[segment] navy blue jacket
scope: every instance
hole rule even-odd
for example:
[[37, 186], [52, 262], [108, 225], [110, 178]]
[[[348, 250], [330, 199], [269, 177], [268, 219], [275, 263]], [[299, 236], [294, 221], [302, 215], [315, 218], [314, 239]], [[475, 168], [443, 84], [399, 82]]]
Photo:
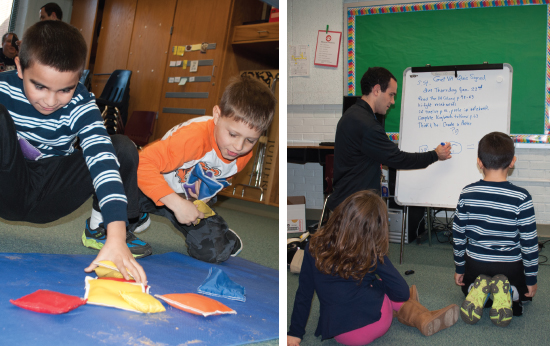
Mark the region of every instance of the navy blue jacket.
[[[394, 302], [403, 302], [408, 300], [410, 295], [407, 283], [392, 264], [387, 256], [384, 257], [384, 264], [379, 263], [375, 272], [366, 274], [361, 284], [356, 280], [351, 279], [347, 280], [339, 276], [333, 276], [321, 273], [315, 266], [314, 260], [310, 253], [308, 243], [306, 247], [299, 279], [299, 285], [296, 295], [288, 335], [303, 339], [306, 325], [311, 307], [314, 291], [316, 291], [320, 304], [320, 316], [315, 336], [322, 335], [322, 340], [329, 338], [360, 328], [377, 321], [381, 318], [381, 309], [385, 294]], [[375, 278], [376, 273], [382, 280]]]

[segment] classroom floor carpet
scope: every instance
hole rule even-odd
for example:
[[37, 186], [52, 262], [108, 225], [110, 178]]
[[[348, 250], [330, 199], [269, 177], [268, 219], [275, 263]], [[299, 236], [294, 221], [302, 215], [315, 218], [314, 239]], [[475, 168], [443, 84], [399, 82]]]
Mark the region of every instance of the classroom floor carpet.
[[[460, 318], [456, 324], [429, 337], [423, 336], [417, 329], [403, 325], [395, 317], [388, 332], [370, 344], [374, 346], [391, 345], [443, 345], [447, 346], [478, 345], [490, 346], [521, 345], [548, 345], [548, 325], [550, 325], [550, 315], [547, 310], [550, 305], [550, 268], [547, 263], [539, 265], [538, 280], [538, 290], [533, 301], [524, 306], [524, 316], [514, 317], [508, 327], [504, 328], [493, 325], [489, 318], [489, 309], [485, 309], [481, 320], [476, 325], [467, 325]], [[415, 241], [404, 246], [404, 263], [399, 265], [399, 245], [391, 243], [389, 257], [395, 267], [403, 276], [409, 285], [417, 285], [421, 304], [433, 311], [454, 303], [460, 306], [465, 298], [460, 289], [454, 282], [454, 267], [452, 247], [449, 243], [440, 243], [433, 235], [431, 248], [426, 239], [419, 246]], [[321, 342], [321, 337], [314, 336], [319, 316], [319, 301], [315, 294], [306, 330], [306, 334], [300, 346], [324, 345], [323, 346], [339, 345], [333, 338]], [[287, 277], [288, 286], [287, 315], [287, 324], [289, 324], [294, 302], [295, 294], [298, 287], [298, 275], [288, 272]], [[550, 250], [544, 248], [539, 254], [549, 256]], [[404, 276], [404, 272], [412, 269], [416, 273]], [[538, 261], [542, 262], [546, 259], [541, 256]], [[539, 241], [548, 240], [539, 238]], [[444, 237], [439, 238], [444, 242]]]
[[[91, 198], [73, 213], [52, 223], [40, 225], [23, 222], [14, 222], [0, 219], [0, 253], [21, 253], [88, 255], [91, 261], [98, 252], [83, 246], [81, 242], [85, 221], [90, 216], [91, 208]], [[278, 209], [253, 203], [232, 199], [220, 198], [219, 202], [215, 205], [215, 209], [240, 236], [245, 247], [236, 259], [244, 259], [266, 267], [278, 270]], [[175, 252], [187, 255], [185, 244], [185, 238], [165, 218], [151, 215], [151, 226], [138, 236], [153, 247], [153, 255]], [[278, 339], [257, 342], [253, 345], [272, 346], [280, 344]], [[77, 270], [79, 276], [85, 277], [83, 270], [87, 265], [82, 264]], [[219, 339], [217, 345], [224, 345], [229, 344], [223, 339]], [[193, 278], [202, 282], [206, 277], [202, 275]], [[54, 333], [62, 331], [62, 325], [59, 330], [49, 329], [48, 333]], [[149, 278], [150, 283], [154, 286], [154, 282]], [[0, 336], [0, 345], [4, 343]], [[172, 345], [166, 342], [161, 345]], [[137, 261], [145, 261], [145, 258]], [[5, 334], [1, 330], [0, 335]]]

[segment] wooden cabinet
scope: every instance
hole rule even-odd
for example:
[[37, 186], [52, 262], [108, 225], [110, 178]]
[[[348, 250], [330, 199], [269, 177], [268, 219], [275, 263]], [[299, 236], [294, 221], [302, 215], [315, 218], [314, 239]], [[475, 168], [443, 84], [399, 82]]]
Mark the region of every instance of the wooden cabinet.
[[[160, 138], [174, 126], [195, 117], [212, 114], [213, 107], [218, 103], [230, 78], [244, 73], [251, 74], [266, 82], [270, 88], [278, 77], [278, 41], [279, 23], [245, 24], [260, 20], [266, 11], [266, 4], [258, 0], [163, 0], [161, 6], [157, 0], [79, 0], [78, 12], [88, 8], [97, 10], [97, 26], [92, 19], [85, 21], [81, 19], [83, 31], [94, 33], [93, 43], [97, 41], [97, 48], [91, 50], [90, 67], [92, 71], [92, 91], [99, 97], [110, 74], [117, 69], [127, 69], [132, 71], [130, 94], [129, 117], [133, 110], [157, 111], [158, 115], [152, 140]], [[241, 197], [241, 190], [233, 196], [233, 186], [221, 194], [272, 205], [278, 206], [278, 109], [268, 135], [261, 186], [265, 193], [261, 201], [258, 191], [245, 190], [245, 197]], [[232, 179], [234, 184], [248, 184], [253, 163], [252, 159], [248, 166]], [[194, 49], [184, 51], [183, 55], [174, 53], [174, 47], [199, 45], [203, 43], [209, 43], [205, 53]], [[198, 61], [197, 72], [190, 72], [191, 61]], [[176, 78], [188, 80], [184, 85], [174, 82]], [[278, 88], [274, 89], [278, 99]]]
[[235, 27], [235, 28], [232, 40], [232, 44], [253, 43], [261, 43], [271, 41], [279, 41], [279, 22], [274, 22], [272, 23], [266, 23], [251, 25], [244, 25]]
[[89, 66], [92, 73], [92, 92], [99, 97], [111, 73], [117, 69], [126, 69], [128, 60], [128, 54], [131, 42], [137, 4], [137, 0], [105, 0], [102, 17], [100, 19], [99, 34], [96, 52], [91, 52], [92, 56], [89, 61], [94, 61], [94, 66]]
[[76, 27], [80, 31], [86, 42], [88, 50], [85, 69], [89, 69], [89, 64], [92, 44], [94, 39], [94, 28], [96, 27], [96, 23], [98, 8], [98, 0], [89, 0], [85, 1], [79, 1], [73, 2], [73, 8], [71, 16], [71, 24]]
[[[225, 63], [222, 73], [222, 84], [226, 84], [232, 76], [243, 74], [249, 74], [265, 82], [274, 92], [278, 101], [279, 97], [278, 90], [279, 66], [279, 22], [245, 25], [242, 15], [251, 1], [243, 0], [235, 0], [235, 4], [230, 25], [231, 34], [228, 40]], [[254, 170], [254, 159], [258, 152], [258, 144], [254, 149], [254, 156], [245, 168], [232, 178], [232, 186], [224, 190], [219, 194], [274, 206], [279, 205], [279, 173], [279, 106], [277, 106], [272, 124], [268, 131], [265, 152], [263, 169], [261, 173], [261, 189], [248, 187], [245, 185], [255, 185], [255, 179], [249, 179]], [[219, 99], [223, 90], [220, 90]]]
[[[179, 0], [174, 18], [173, 31], [170, 43], [170, 49], [164, 69], [159, 111], [154, 137], [159, 139], [174, 126], [195, 117], [206, 115], [212, 115], [212, 109], [218, 102], [216, 95], [224, 86], [220, 81], [220, 72], [223, 68], [224, 56], [232, 2], [225, 0], [211, 0], [207, 1], [195, 0]], [[181, 54], [175, 55], [173, 51], [174, 47], [199, 45], [203, 43], [209, 43], [206, 53], [202, 53], [198, 50], [185, 51]], [[176, 77], [188, 79], [184, 86], [175, 82], [169, 83], [170, 79]], [[197, 71], [192, 73], [190, 67], [191, 61], [198, 61]], [[182, 64], [178, 66], [172, 66], [178, 62]], [[194, 76], [194, 81], [189, 80]]]

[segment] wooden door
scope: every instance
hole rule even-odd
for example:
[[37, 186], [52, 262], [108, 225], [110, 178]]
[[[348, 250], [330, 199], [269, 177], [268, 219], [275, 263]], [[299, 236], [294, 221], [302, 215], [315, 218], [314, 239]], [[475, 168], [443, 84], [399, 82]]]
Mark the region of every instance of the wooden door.
[[71, 17], [71, 24], [79, 30], [85, 39], [88, 51], [86, 60], [85, 69], [89, 69], [89, 64], [94, 32], [94, 29], [96, 25], [98, 4], [98, 0], [82, 0], [73, 2], [73, 5]]
[[[178, 0], [174, 20], [172, 37], [166, 63], [158, 118], [154, 138], [160, 138], [175, 125], [195, 117], [203, 115], [211, 115], [213, 106], [218, 103], [216, 96], [220, 86], [221, 66], [224, 58], [225, 44], [229, 31], [229, 18], [233, 0]], [[217, 45], [214, 49], [207, 49], [205, 54], [198, 51], [186, 51], [183, 56], [177, 56], [172, 53], [173, 46], [182, 46], [200, 44], [204, 42]], [[170, 66], [170, 61], [199, 60], [198, 72], [190, 72], [190, 65], [185, 70], [181, 67]], [[197, 81], [188, 81], [184, 86], [177, 83], [168, 83], [170, 77], [190, 78], [195, 77]]]
[[100, 96], [107, 81], [110, 74], [117, 69], [126, 69], [127, 65], [135, 14], [137, 5], [137, 0], [105, 0], [102, 23], [98, 40], [98, 46], [96, 54], [96, 58], [92, 80], [92, 90], [96, 97]]
[[163, 0], [161, 7], [158, 0], [139, 0], [137, 6], [128, 61], [127, 69], [133, 71], [131, 79], [130, 92], [129, 117], [134, 110], [145, 111], [158, 111], [164, 78], [164, 71], [169, 53], [170, 33], [176, 6], [176, 0]]

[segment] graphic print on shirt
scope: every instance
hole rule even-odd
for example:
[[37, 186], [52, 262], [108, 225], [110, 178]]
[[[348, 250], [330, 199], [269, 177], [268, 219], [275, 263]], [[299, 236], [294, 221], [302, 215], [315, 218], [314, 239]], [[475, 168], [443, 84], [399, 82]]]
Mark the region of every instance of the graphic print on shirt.
[[[219, 178], [222, 173], [220, 170], [214, 167], [210, 167], [207, 162], [199, 161], [197, 164], [190, 168], [179, 170], [177, 174], [180, 180], [185, 194], [187, 198], [193, 197], [189, 195], [189, 190], [201, 200], [213, 197], [222, 189], [230, 185], [225, 178]], [[199, 187], [197, 192], [195, 183], [199, 180]]]

